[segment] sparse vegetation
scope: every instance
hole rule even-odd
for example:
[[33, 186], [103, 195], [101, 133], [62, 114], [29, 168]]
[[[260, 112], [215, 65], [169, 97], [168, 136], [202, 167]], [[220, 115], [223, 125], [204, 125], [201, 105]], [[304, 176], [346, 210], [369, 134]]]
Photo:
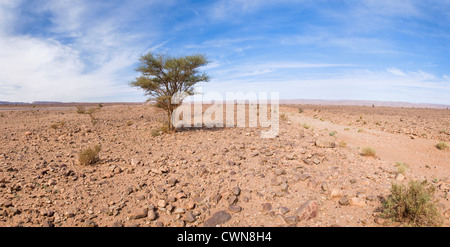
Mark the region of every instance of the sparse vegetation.
[[85, 149], [81, 150], [79, 154], [79, 163], [82, 165], [90, 165], [94, 164], [99, 161], [99, 159], [98, 155], [101, 150], [101, 147], [98, 145], [94, 145], [96, 146]]
[[4, 117], [6, 116], [2, 113], [1, 112], [0, 117], [4, 118], [2, 117]]
[[383, 211], [382, 216], [386, 218], [413, 226], [440, 226], [442, 223], [442, 217], [436, 207], [436, 201], [433, 200], [435, 188], [432, 184], [428, 184], [427, 181], [420, 182], [418, 181], [412, 181], [407, 185], [409, 186], [392, 184], [391, 193], [383, 203]]
[[155, 129], [154, 129], [151, 131], [151, 135], [154, 137], [158, 136], [164, 133], [170, 133], [172, 130], [167, 126], [169, 126], [167, 122], [163, 122], [159, 128]]
[[102, 107], [91, 108], [86, 110], [85, 107], [81, 106], [78, 106], [76, 112], [79, 114], [86, 114], [90, 116], [91, 122], [94, 126], [98, 121], [99, 120], [95, 118], [94, 113], [100, 110], [101, 108]]
[[151, 131], [151, 135], [152, 137], [156, 137], [160, 135], [161, 135], [161, 131], [158, 129], [154, 129]]
[[450, 149], [450, 147], [446, 142], [443, 141], [439, 142], [437, 145], [436, 143], [436, 148], [438, 148], [440, 150], [446, 150]]
[[343, 141], [340, 141], [339, 144], [339, 146], [344, 148], [347, 147], [347, 143]]
[[344, 131], [349, 131], [351, 129], [349, 128], [344, 128]]
[[358, 133], [363, 132], [364, 132], [364, 129], [360, 128], [358, 129]]
[[402, 174], [405, 175], [406, 170], [409, 169], [409, 165], [405, 164], [407, 163], [400, 162], [396, 162], [397, 172], [398, 174]]
[[79, 114], [86, 114], [86, 110], [85, 107], [81, 106], [78, 106], [76, 112]]
[[133, 123], [132, 121], [127, 121], [126, 126], [130, 126], [134, 124]]
[[365, 156], [369, 156], [373, 157], [376, 156], [376, 150], [371, 147], [365, 147], [361, 149], [361, 155]]
[[309, 124], [303, 123], [302, 126], [303, 128], [308, 129], [312, 126], [307, 125]]
[[337, 133], [337, 131], [333, 131], [328, 134], [331, 136], [335, 136]]
[[302, 108], [299, 108], [299, 113], [303, 113], [304, 112]]
[[58, 121], [58, 122], [51, 125], [50, 128], [55, 129], [62, 129], [65, 125], [66, 123], [63, 119], [62, 121]]

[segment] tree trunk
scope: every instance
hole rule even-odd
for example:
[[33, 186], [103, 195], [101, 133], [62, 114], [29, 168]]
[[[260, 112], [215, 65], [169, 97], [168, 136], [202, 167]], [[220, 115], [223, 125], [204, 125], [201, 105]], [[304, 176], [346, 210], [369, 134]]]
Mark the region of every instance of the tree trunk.
[[171, 111], [172, 110], [168, 110], [168, 125], [169, 131], [172, 131], [174, 128], [172, 124], [172, 114], [173, 110]]

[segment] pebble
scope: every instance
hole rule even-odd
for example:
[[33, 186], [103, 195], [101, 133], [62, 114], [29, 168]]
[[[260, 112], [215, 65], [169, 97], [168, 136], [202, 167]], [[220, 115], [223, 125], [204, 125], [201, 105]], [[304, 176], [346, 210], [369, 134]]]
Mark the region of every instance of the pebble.
[[263, 212], [268, 212], [272, 210], [272, 205], [269, 203], [264, 203], [263, 205], [262, 203], [262, 208]]
[[195, 222], [196, 221], [196, 217], [192, 212], [188, 212], [186, 215], [185, 220], [186, 222], [191, 223]]
[[322, 181], [321, 188], [323, 191], [328, 191], [329, 189], [328, 183], [325, 181], [323, 183]]
[[396, 179], [396, 181], [402, 181], [406, 178], [405, 177], [402, 173], [398, 173], [400, 174], [397, 174]]
[[148, 213], [146, 209], [140, 208], [139, 209], [135, 209], [130, 215], [130, 219], [139, 219], [147, 217], [147, 213]]
[[349, 201], [347, 197], [348, 196], [344, 196], [339, 200], [339, 204], [343, 206], [347, 206], [349, 205]]
[[232, 212], [237, 213], [241, 211], [242, 211], [242, 207], [235, 205], [229, 205], [228, 209]]
[[229, 205], [233, 205], [237, 203], [238, 199], [235, 195], [233, 195], [228, 198], [228, 203]]
[[219, 211], [215, 213], [209, 218], [204, 222], [204, 226], [207, 227], [214, 227], [218, 225], [221, 225], [225, 223], [231, 219], [231, 215], [225, 211]]
[[294, 212], [294, 216], [297, 216], [299, 221], [299, 222], [304, 220], [306, 221], [311, 219], [317, 217], [318, 213], [318, 202], [316, 201], [311, 200], [306, 202], [303, 205]]
[[147, 215], [147, 219], [151, 221], [157, 220], [156, 219], [157, 217], [155, 212], [153, 210], [149, 210], [151, 211], [148, 211]]
[[285, 207], [281, 207], [279, 210], [280, 214], [284, 215], [289, 212], [290, 212], [290, 209], [289, 209]]
[[332, 189], [330, 193], [330, 197], [331, 199], [340, 198], [343, 196], [343, 192], [341, 190], [333, 189]]
[[220, 194], [215, 195], [212, 199], [212, 202], [216, 204], [218, 204], [222, 197]]
[[287, 225], [288, 224], [290, 226], [296, 226], [298, 224], [299, 220], [300, 219], [296, 216], [287, 216], [289, 217], [285, 217], [284, 219]]
[[167, 204], [165, 200], [160, 200], [157, 202], [157, 206], [160, 208], [165, 208]]
[[241, 191], [239, 187], [234, 187], [233, 190], [233, 195], [238, 196], [240, 195]]
[[364, 207], [366, 205], [365, 201], [361, 199], [356, 197], [351, 197], [353, 198], [350, 198], [348, 202], [351, 206]]

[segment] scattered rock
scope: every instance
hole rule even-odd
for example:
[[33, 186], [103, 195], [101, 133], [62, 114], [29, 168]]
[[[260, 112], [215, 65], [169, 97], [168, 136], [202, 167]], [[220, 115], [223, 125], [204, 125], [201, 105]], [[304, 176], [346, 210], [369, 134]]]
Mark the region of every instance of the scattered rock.
[[285, 207], [281, 207], [279, 210], [280, 214], [284, 215], [289, 212], [290, 212], [290, 209], [289, 209]]
[[241, 191], [239, 187], [234, 187], [232, 193], [234, 194], [232, 195], [239, 196], [241, 192]]
[[189, 223], [192, 223], [196, 221], [196, 216], [191, 212], [187, 212], [189, 213], [186, 213], [185, 221]]
[[141, 208], [133, 210], [131, 214], [130, 215], [130, 219], [139, 219], [147, 217], [147, 213], [148, 213], [146, 209]]
[[263, 212], [268, 212], [272, 210], [272, 205], [269, 203], [264, 203], [263, 205], [262, 203], [262, 208]]
[[297, 216], [299, 221], [299, 222], [304, 220], [306, 221], [313, 218], [317, 217], [318, 213], [318, 205], [317, 201], [313, 201], [312, 200], [305, 202], [303, 205], [294, 212], [294, 216]]
[[152, 221], [156, 220], [157, 216], [154, 210], [149, 210], [147, 214], [147, 219], [151, 221]]
[[315, 146], [322, 148], [334, 148], [336, 145], [334, 141], [335, 140], [333, 140], [326, 138], [317, 138], [315, 142]]
[[349, 201], [347, 196], [342, 196], [340, 200], [339, 199], [339, 204], [343, 206], [347, 206], [349, 205]]
[[232, 212], [237, 213], [241, 211], [242, 211], [242, 207], [235, 205], [229, 205], [228, 209]]
[[204, 226], [207, 227], [214, 227], [218, 225], [221, 225], [225, 223], [231, 219], [231, 215], [225, 211], [219, 211], [215, 213], [209, 218], [204, 222]]
[[233, 205], [237, 203], [238, 199], [235, 195], [233, 195], [228, 198], [228, 203], [229, 205]]
[[396, 177], [396, 180], [398, 181], [402, 181], [406, 178], [405, 177], [402, 173], [398, 173]]
[[287, 225], [292, 226], [296, 226], [298, 224], [299, 220], [298, 216], [287, 216], [289, 217], [285, 217], [284, 219]]
[[330, 199], [333, 199], [340, 198], [344, 195], [343, 194], [342, 190], [332, 189], [330, 193]]
[[365, 201], [361, 199], [356, 197], [353, 197], [349, 199], [348, 202], [351, 206], [364, 207], [366, 205]]
[[5, 200], [1, 202], [0, 205], [1, 206], [5, 207], [9, 207], [13, 206], [12, 202], [9, 200]]
[[215, 195], [212, 199], [212, 202], [216, 204], [218, 204], [222, 197], [220, 194]]
[[328, 191], [329, 189], [328, 183], [325, 181], [323, 181], [321, 185], [321, 189], [324, 191]]
[[121, 222], [117, 221], [113, 223], [112, 227], [124, 227], [124, 224]]

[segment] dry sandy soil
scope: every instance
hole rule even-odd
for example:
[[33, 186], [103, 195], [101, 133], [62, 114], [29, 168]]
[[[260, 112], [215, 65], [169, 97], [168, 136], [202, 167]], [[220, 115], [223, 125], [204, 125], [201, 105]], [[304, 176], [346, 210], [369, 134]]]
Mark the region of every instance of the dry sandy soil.
[[[225, 128], [185, 130], [153, 137], [151, 133], [166, 116], [163, 112], [149, 105], [107, 105], [95, 113], [95, 125], [88, 115], [76, 113], [75, 108], [30, 109], [22, 110], [0, 109], [0, 226], [250, 226], [399, 226], [378, 217], [382, 199], [389, 195], [392, 183], [404, 183], [417, 179], [430, 181], [437, 189], [435, 196], [441, 213], [445, 218], [444, 226], [449, 226], [450, 152], [438, 150], [435, 146], [440, 140], [449, 141], [450, 110], [367, 107], [309, 106], [281, 106], [282, 117], [279, 136], [272, 139], [261, 139], [260, 134], [261, 128]], [[78, 155], [81, 149], [98, 144], [102, 146], [100, 161], [93, 165], [83, 166], [78, 163]], [[396, 161], [410, 165], [404, 177], [397, 175]], [[361, 156], [361, 148], [371, 146], [378, 152], [375, 157]]]

